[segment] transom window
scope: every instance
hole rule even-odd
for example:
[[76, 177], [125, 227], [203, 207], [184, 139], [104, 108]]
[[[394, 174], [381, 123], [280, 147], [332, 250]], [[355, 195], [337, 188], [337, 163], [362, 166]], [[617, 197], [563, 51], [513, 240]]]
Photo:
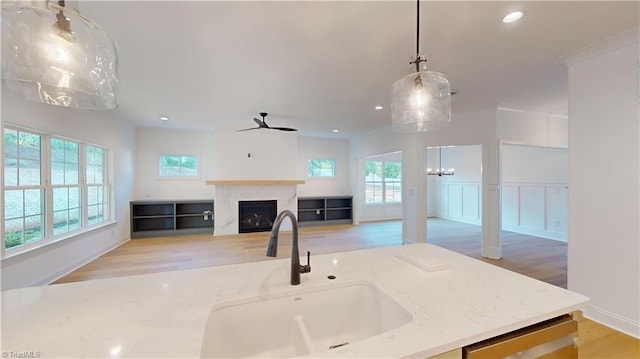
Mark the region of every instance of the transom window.
[[401, 180], [402, 169], [401, 162], [365, 161], [365, 204], [402, 203], [402, 178]]
[[5, 126], [4, 131], [4, 224], [5, 248], [11, 248], [38, 242], [44, 243], [59, 238], [65, 234], [79, 232], [86, 228], [108, 220], [110, 211], [109, 205], [110, 191], [106, 165], [108, 152], [105, 148], [70, 139], [10, 126]]
[[159, 162], [159, 175], [162, 177], [194, 177], [198, 176], [198, 162], [196, 156], [186, 155], [160, 155]]
[[308, 177], [318, 177], [320, 178], [335, 177], [335, 160], [331, 159], [308, 159], [307, 173]]

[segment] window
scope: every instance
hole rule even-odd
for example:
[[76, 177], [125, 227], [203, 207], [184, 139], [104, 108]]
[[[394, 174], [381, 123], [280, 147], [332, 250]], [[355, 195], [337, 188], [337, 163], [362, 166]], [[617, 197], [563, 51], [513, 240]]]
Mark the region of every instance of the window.
[[335, 160], [331, 159], [308, 159], [307, 173], [308, 177], [335, 177]]
[[109, 219], [109, 207], [110, 187], [107, 174], [107, 150], [101, 147], [55, 136], [6, 126], [4, 130], [4, 207], [5, 249], [41, 241], [46, 242], [68, 233], [76, 232]]
[[107, 180], [106, 175], [106, 152], [103, 148], [87, 145], [86, 148], [86, 173], [87, 195], [87, 221], [89, 225], [102, 222], [108, 217], [108, 188], [106, 184]]
[[159, 162], [159, 175], [162, 177], [194, 177], [198, 175], [197, 163], [197, 159], [195, 156], [183, 155], [161, 155]]
[[365, 161], [365, 204], [402, 203], [402, 184], [401, 175], [402, 171], [401, 162]]
[[12, 129], [4, 129], [4, 210], [5, 244], [6, 248], [17, 246], [44, 239], [44, 203], [43, 199], [44, 189], [41, 170], [42, 164], [41, 145], [42, 139], [40, 135]]
[[80, 197], [81, 189], [79, 183], [79, 143], [52, 137], [50, 142], [51, 156], [51, 178], [53, 205], [53, 234], [58, 235], [78, 229], [81, 225], [81, 208]]

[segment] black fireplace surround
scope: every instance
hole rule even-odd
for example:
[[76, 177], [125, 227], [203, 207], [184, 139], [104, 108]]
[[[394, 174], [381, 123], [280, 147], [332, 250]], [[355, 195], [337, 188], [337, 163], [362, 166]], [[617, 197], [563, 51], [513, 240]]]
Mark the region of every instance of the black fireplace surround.
[[277, 200], [261, 200], [259, 201], [239, 201], [238, 205], [239, 211], [239, 233], [246, 233], [270, 231], [277, 214]]

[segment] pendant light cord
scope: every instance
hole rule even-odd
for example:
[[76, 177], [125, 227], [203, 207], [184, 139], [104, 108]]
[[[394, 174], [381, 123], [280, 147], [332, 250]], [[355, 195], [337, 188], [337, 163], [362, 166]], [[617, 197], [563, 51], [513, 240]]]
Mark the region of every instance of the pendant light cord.
[[420, 63], [423, 62], [427, 62], [426, 57], [423, 58], [420, 54], [419, 50], [420, 36], [420, 0], [417, 0], [417, 9], [416, 13], [417, 19], [416, 24], [417, 22], [416, 31], [416, 56], [415, 60], [410, 62], [410, 64], [415, 65], [416, 69], [416, 72], [420, 72]]
[[416, 34], [417, 32], [416, 39], [416, 55], [418, 58], [419, 54], [419, 47], [420, 27], [420, 0], [417, 0], [417, 21]]

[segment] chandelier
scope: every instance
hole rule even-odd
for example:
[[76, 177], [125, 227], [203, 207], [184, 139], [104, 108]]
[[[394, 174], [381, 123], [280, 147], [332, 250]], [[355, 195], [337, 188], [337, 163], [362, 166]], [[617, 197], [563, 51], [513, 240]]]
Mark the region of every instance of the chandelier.
[[439, 167], [434, 170], [432, 169], [434, 168], [427, 168], [427, 175], [431, 175], [444, 176], [454, 175], [455, 169], [453, 168], [449, 168], [445, 169], [442, 165], [442, 156], [441, 152], [442, 148], [438, 146], [439, 154]]

